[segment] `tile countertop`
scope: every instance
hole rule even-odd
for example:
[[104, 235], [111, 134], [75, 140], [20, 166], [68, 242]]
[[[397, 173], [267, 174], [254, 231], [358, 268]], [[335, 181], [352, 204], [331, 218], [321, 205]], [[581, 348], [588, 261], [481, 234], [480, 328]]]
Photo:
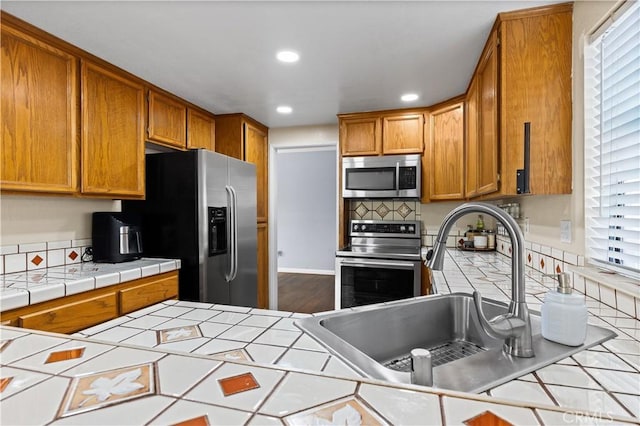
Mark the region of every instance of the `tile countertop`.
[[[303, 314], [169, 300], [69, 336], [5, 327], [1, 328], [0, 355], [2, 367], [0, 387], [0, 424], [123, 424], [176, 424], [191, 420], [196, 424], [333, 424], [459, 424], [487, 412], [514, 424], [638, 424], [640, 410], [640, 321], [589, 298], [590, 323], [614, 329], [619, 337], [481, 394], [475, 395], [407, 385], [396, 385], [362, 378], [292, 324]], [[443, 273], [435, 273], [439, 292], [481, 290], [486, 297], [504, 300], [510, 291], [510, 260], [497, 254], [451, 252]], [[532, 309], [538, 309], [551, 280], [528, 270], [527, 297]], [[36, 400], [40, 410], [30, 409]]]
[[180, 269], [180, 260], [152, 258], [143, 258], [135, 261], [119, 263], [101, 263], [85, 262], [37, 270], [0, 275], [0, 311], [6, 311], [50, 300], [145, 277]]

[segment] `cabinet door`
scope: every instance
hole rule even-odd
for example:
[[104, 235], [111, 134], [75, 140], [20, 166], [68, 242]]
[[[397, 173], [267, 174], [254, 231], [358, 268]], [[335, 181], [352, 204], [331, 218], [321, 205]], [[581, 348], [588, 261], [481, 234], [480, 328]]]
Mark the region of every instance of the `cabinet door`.
[[478, 89], [479, 103], [478, 108], [479, 130], [477, 153], [478, 157], [477, 184], [476, 196], [498, 191], [498, 90], [499, 56], [497, 35], [494, 31], [490, 37], [483, 57], [478, 68]]
[[430, 196], [431, 200], [456, 200], [464, 198], [464, 142], [463, 103], [461, 102], [432, 111], [431, 116], [431, 181]]
[[128, 198], [144, 196], [144, 89], [142, 85], [92, 63], [83, 61], [82, 70], [82, 193]]
[[398, 114], [400, 115], [386, 116], [382, 118], [382, 150], [383, 154], [405, 154], [414, 153], [421, 154], [424, 148], [423, 133], [424, 123], [423, 114]]
[[259, 223], [257, 227], [257, 308], [269, 309], [269, 264], [268, 229], [268, 223]]
[[501, 29], [501, 56], [504, 60], [500, 71], [503, 81], [500, 86], [504, 91], [501, 96], [501, 132], [502, 174], [501, 193], [508, 195], [517, 193], [516, 172], [524, 166], [524, 122], [531, 122], [530, 173], [530, 193], [535, 194], [567, 194], [572, 192], [572, 14], [570, 5], [558, 6], [569, 10], [538, 16], [534, 15], [504, 22]]
[[340, 120], [340, 140], [341, 152], [343, 156], [374, 155], [378, 155], [382, 152], [381, 145], [381, 119], [378, 117], [368, 117], [364, 118], [344, 118]]
[[477, 195], [478, 183], [477, 179], [479, 158], [478, 153], [478, 96], [477, 83], [478, 79], [474, 77], [469, 87], [466, 99], [465, 130], [466, 139], [465, 144], [465, 159], [466, 169], [465, 173], [466, 181], [466, 189], [465, 194], [467, 198]]
[[214, 151], [215, 146], [214, 142], [215, 138], [215, 123], [213, 117], [204, 114], [192, 109], [187, 109], [187, 148], [192, 149], [202, 148], [207, 150]]
[[107, 294], [80, 301], [49, 308], [29, 314], [21, 315], [18, 320], [20, 327], [60, 333], [72, 333], [117, 317], [117, 306], [115, 293]]
[[174, 274], [171, 276], [146, 282], [136, 286], [119, 291], [119, 296], [120, 314], [122, 315], [165, 300], [177, 297], [178, 293], [178, 275]]
[[70, 193], [78, 191], [77, 106], [78, 102], [77, 81], [77, 58], [3, 24], [1, 34], [1, 94], [2, 152], [0, 167], [0, 188], [4, 190]]
[[187, 110], [186, 105], [170, 97], [154, 92], [150, 90], [148, 98], [149, 102], [148, 115], [148, 140], [156, 142], [176, 148], [185, 149], [186, 145], [186, 114]]
[[257, 180], [256, 184], [257, 192], [257, 222], [267, 222], [268, 218], [268, 146], [267, 133], [263, 130], [245, 121], [244, 125], [245, 161], [255, 164], [256, 168], [256, 176]]

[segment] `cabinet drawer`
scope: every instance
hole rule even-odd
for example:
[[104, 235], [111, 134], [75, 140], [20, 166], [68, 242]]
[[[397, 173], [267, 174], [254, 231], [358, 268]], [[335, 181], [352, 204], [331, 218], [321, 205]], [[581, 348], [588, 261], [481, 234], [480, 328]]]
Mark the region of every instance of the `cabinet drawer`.
[[118, 317], [116, 298], [115, 292], [85, 300], [59, 306], [29, 314], [21, 315], [18, 319], [18, 323], [20, 327], [61, 333], [71, 333], [103, 322]]
[[165, 300], [177, 297], [178, 293], [178, 277], [176, 273], [174, 276], [142, 284], [134, 287], [119, 291], [120, 313], [122, 315], [153, 304]]

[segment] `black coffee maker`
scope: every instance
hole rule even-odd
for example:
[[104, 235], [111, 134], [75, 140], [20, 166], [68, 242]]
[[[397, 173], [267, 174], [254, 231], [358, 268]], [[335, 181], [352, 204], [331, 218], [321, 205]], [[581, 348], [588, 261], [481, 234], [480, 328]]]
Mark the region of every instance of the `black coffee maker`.
[[113, 212], [94, 212], [92, 218], [92, 237], [93, 261], [100, 263], [119, 263], [139, 259], [142, 255], [142, 245], [141, 222], [139, 215], [131, 213]]

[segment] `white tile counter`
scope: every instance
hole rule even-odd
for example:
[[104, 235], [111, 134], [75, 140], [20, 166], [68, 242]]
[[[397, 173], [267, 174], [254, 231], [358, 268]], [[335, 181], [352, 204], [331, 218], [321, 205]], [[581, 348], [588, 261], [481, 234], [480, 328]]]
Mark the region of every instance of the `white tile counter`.
[[[487, 411], [513, 424], [638, 424], [640, 409], [640, 321], [594, 300], [588, 300], [591, 323], [614, 329], [619, 337], [495, 388], [480, 396], [407, 385], [394, 385], [362, 378], [292, 324], [301, 314], [169, 300], [69, 336], [35, 332], [7, 327], [1, 328], [0, 356], [2, 364], [0, 402], [2, 424], [177, 424], [191, 420], [196, 424], [345, 424], [461, 424]], [[497, 254], [451, 253], [457, 262], [446, 260], [444, 274], [436, 273], [440, 292], [471, 290], [468, 278], [488, 297], [499, 299], [510, 293], [510, 279], [503, 272], [511, 263]], [[538, 308], [551, 280], [529, 273], [526, 293], [533, 310]], [[37, 400], [38, 410], [30, 409]]]
[[174, 270], [180, 269], [180, 260], [151, 258], [144, 258], [134, 261], [119, 263], [100, 263], [86, 262], [22, 272], [0, 275], [0, 311], [6, 311], [62, 297], [80, 293]]

